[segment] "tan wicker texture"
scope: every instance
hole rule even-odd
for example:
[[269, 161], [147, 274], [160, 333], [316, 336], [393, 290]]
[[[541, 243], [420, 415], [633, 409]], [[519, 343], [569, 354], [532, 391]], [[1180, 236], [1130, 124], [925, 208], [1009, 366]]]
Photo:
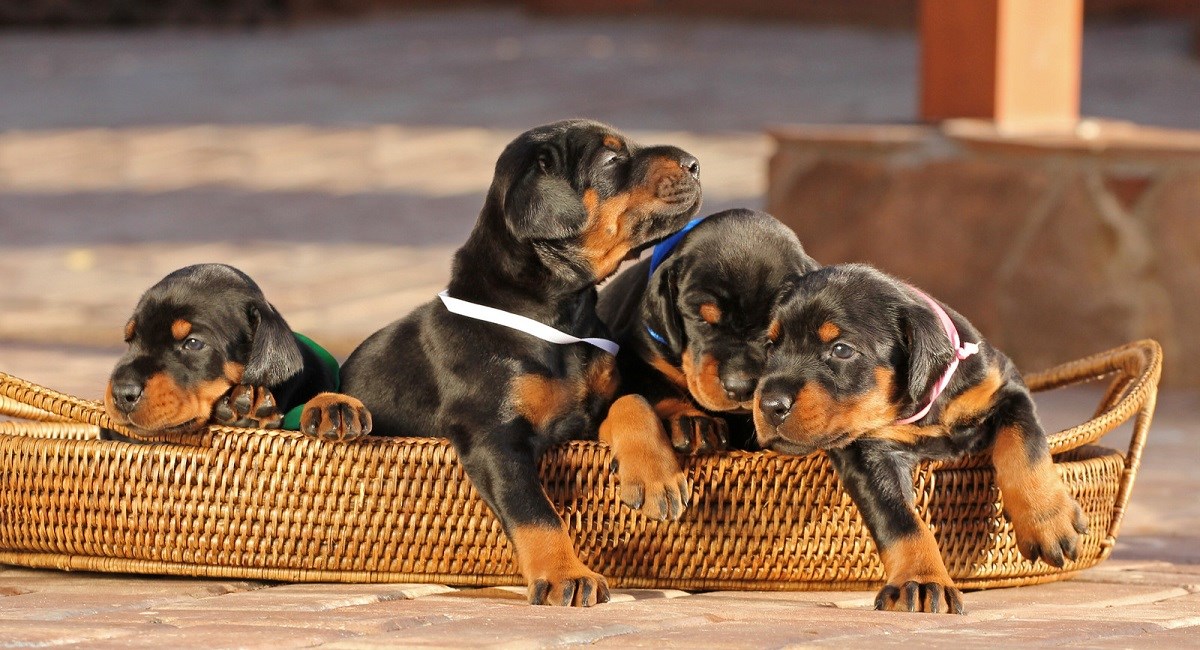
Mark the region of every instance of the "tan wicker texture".
[[[467, 585], [520, 584], [513, 555], [499, 525], [473, 490], [446, 441], [431, 439], [369, 439], [360, 443], [327, 443], [292, 433], [216, 428], [183, 442], [142, 445], [97, 440], [96, 427], [110, 424], [99, 404], [65, 396], [0, 373], [0, 412], [23, 420], [0, 422], [0, 562], [50, 568], [300, 581], [417, 581]], [[695, 486], [691, 506], [679, 523], [650, 522], [619, 503], [605, 445], [579, 442], [550, 452], [541, 466], [546, 489], [568, 523], [584, 561], [617, 586], [695, 589], [867, 589], [882, 583], [883, 571], [863, 522], [822, 454], [800, 458], [764, 453], [730, 453], [691, 461], [688, 468]], [[1080, 559], [1061, 571], [1022, 560], [1001, 509], [986, 458], [923, 467], [916, 472], [918, 507], [934, 529], [952, 576], [965, 589], [1055, 581], [1104, 560], [1113, 548], [1150, 424], [1161, 365], [1161, 350], [1154, 341], [1142, 341], [1028, 377], [1032, 389], [1040, 391], [1106, 377], [1110, 383], [1094, 419], [1051, 436], [1058, 468], [1085, 511], [1092, 531], [1084, 539]], [[1090, 445], [1125, 421], [1132, 421], [1132, 444], [1127, 454]]]

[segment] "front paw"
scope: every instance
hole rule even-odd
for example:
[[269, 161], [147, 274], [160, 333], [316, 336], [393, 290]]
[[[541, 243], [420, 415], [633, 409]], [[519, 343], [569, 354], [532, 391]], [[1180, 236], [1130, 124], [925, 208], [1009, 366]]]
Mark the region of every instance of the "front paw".
[[620, 497], [623, 504], [654, 520], [666, 521], [679, 519], [690, 500], [690, 483], [673, 454], [624, 454], [613, 460], [613, 468], [617, 471]]
[[1020, 510], [1009, 511], [1017, 539], [1018, 549], [1023, 556], [1033, 563], [1039, 559], [1056, 568], [1064, 567], [1065, 559], [1075, 561], [1078, 557], [1081, 536], [1089, 529], [1080, 505], [1064, 488], [1045, 502]]
[[700, 455], [714, 453], [728, 449], [728, 426], [724, 418], [714, 417], [695, 410], [672, 415], [668, 420], [669, 434], [673, 448], [680, 453], [691, 455]]
[[606, 578], [581, 566], [574, 571], [565, 571], [558, 575], [539, 576], [530, 582], [528, 592], [529, 602], [534, 605], [541, 605], [587, 607], [610, 601], [610, 593]]
[[875, 598], [875, 610], [934, 613], [947, 612], [957, 614], [964, 614], [962, 595], [949, 579], [922, 581], [926, 578], [919, 578], [890, 584], [883, 587]]
[[311, 399], [305, 404], [301, 416], [300, 430], [308, 435], [328, 440], [347, 441], [369, 434], [372, 428], [372, 420], [369, 412], [361, 401], [350, 396], [334, 393], [321, 393]]
[[213, 405], [211, 420], [219, 425], [252, 428], [273, 429], [281, 427], [284, 415], [279, 409], [270, 390], [266, 387], [247, 385], [235, 385]]

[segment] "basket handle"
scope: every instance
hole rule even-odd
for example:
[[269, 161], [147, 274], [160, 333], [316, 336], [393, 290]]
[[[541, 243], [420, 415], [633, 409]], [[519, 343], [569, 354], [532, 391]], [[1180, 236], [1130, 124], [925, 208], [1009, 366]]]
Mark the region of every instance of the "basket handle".
[[1113, 377], [1093, 419], [1085, 423], [1049, 436], [1050, 450], [1055, 453], [1072, 449], [1095, 441], [1127, 420], [1133, 417], [1133, 431], [1113, 509], [1113, 517], [1102, 545], [1111, 551], [1122, 523], [1155, 409], [1163, 356], [1161, 347], [1156, 341], [1147, 339], [1135, 342], [1045, 371], [1029, 375], [1026, 380], [1032, 390], [1047, 390], [1102, 378], [1109, 375]]

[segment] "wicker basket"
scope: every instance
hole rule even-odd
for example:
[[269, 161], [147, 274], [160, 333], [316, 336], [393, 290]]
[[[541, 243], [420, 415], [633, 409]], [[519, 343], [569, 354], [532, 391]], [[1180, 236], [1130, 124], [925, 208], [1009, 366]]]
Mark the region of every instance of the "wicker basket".
[[[110, 424], [99, 404], [62, 395], [0, 373], [0, 412], [22, 419], [0, 424], [0, 562], [31, 567], [297, 581], [382, 582], [435, 582], [469, 586], [520, 583], [511, 549], [498, 523], [469, 484], [450, 444], [438, 439], [373, 439], [352, 443], [328, 443], [292, 433], [215, 427], [184, 442], [143, 445], [97, 440], [97, 427]], [[795, 458], [771, 453], [730, 453], [692, 460], [687, 468], [695, 485], [692, 504], [678, 523], [653, 522], [620, 505], [605, 445], [579, 442], [551, 451], [541, 466], [548, 493], [567, 521], [583, 560], [617, 587], [784, 590], [873, 588], [883, 581], [883, 570], [865, 526], [823, 454]], [[934, 529], [952, 577], [964, 588], [999, 587], [1059, 580], [1100, 562], [1111, 553], [1138, 466], [1155, 403], [1162, 353], [1155, 341], [1142, 341], [1028, 377], [1032, 389], [1040, 391], [1107, 377], [1109, 384], [1094, 418], [1050, 437], [1059, 471], [1082, 506], [1090, 526], [1078, 560], [1060, 571], [1020, 558], [1010, 525], [1003, 519], [989, 463], [981, 458], [922, 466], [916, 473], [918, 509]], [[1132, 442], [1127, 454], [1089, 444], [1132, 418]]]

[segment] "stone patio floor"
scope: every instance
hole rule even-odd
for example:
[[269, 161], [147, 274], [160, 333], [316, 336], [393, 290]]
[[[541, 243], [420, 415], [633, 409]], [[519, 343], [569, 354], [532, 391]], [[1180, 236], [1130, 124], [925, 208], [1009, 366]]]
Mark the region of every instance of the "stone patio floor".
[[[498, 149], [521, 128], [583, 113], [611, 122], [647, 141], [680, 143], [702, 160], [707, 208], [761, 204], [769, 146], [761, 127], [785, 121], [910, 121], [917, 50], [911, 33], [750, 24], [537, 20], [510, 11], [420, 13], [395, 19], [261, 32], [0, 33], [0, 353], [0, 371], [85, 397], [97, 397], [119, 350], [120, 330], [139, 293], [169, 270], [197, 261], [227, 261], [253, 274], [293, 325], [345, 355], [362, 337], [431, 296], [445, 281], [450, 253], [472, 225]], [[936, 645], [957, 646], [1200, 647], [1200, 395], [1168, 389], [1163, 394], [1120, 539], [1112, 559], [1068, 582], [967, 594], [967, 617], [873, 613], [869, 592], [760, 593], [617, 590], [613, 604], [577, 611], [526, 606], [518, 588], [458, 589], [440, 585], [312, 585], [53, 572], [0, 566], [0, 647], [274, 647], [481, 646], [734, 647]], [[1193, 98], [1200, 95], [1200, 68], [1186, 56], [1187, 30], [1171, 24], [1090, 27], [1085, 41], [1084, 113], [1187, 128], [1200, 127]], [[1086, 419], [1097, 395], [1086, 389], [1039, 395], [1039, 409], [1051, 429]], [[1120, 449], [1127, 442], [1118, 431], [1103, 443]]]

